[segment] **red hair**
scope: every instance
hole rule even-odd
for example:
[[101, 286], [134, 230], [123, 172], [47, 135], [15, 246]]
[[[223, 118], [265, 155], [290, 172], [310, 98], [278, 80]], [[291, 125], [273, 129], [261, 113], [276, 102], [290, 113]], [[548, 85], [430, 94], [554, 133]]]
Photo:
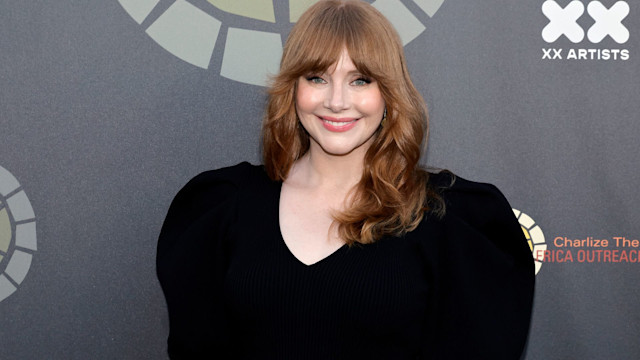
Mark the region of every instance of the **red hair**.
[[419, 160], [428, 132], [428, 121], [426, 105], [410, 79], [400, 39], [392, 26], [384, 16], [369, 4], [360, 1], [326, 0], [314, 4], [301, 17], [290, 33], [284, 48], [279, 74], [274, 78], [268, 93], [268, 101], [263, 126], [263, 159], [266, 171], [273, 180], [284, 181], [294, 162], [309, 150], [309, 136], [299, 122], [295, 108], [295, 96], [298, 79], [311, 73], [323, 72], [336, 62], [345, 47], [358, 72], [376, 80], [386, 105], [387, 118], [365, 155], [363, 175], [351, 194], [351, 202], [345, 210], [333, 215], [340, 237], [348, 244], [373, 242], [386, 235], [399, 236], [414, 229], [420, 222], [426, 210], [443, 211], [443, 203], [439, 195], [428, 187], [428, 173], [419, 167]]

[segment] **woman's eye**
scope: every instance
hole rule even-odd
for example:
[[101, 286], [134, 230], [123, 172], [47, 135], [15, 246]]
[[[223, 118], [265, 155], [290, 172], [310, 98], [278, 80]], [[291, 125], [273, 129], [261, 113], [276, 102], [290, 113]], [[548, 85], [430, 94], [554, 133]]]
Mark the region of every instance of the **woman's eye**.
[[324, 83], [324, 79], [318, 76], [310, 76], [306, 78], [308, 81], [314, 84], [320, 84]]
[[371, 83], [371, 80], [367, 78], [358, 78], [352, 82], [353, 85], [358, 86], [363, 86]]

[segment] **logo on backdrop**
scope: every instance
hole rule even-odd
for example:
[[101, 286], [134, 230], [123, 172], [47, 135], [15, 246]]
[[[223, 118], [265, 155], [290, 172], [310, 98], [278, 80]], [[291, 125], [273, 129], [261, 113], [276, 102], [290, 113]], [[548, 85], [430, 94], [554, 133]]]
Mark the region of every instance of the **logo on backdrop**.
[[[139, 24], [147, 26], [146, 33], [160, 46], [183, 61], [204, 69], [208, 69], [215, 51], [222, 54], [222, 63], [218, 73], [223, 77], [243, 83], [261, 86], [266, 86], [268, 75], [277, 73], [283, 45], [283, 36], [276, 28], [277, 23], [295, 23], [303, 12], [318, 0], [291, 0], [287, 1], [255, 0], [232, 1], [228, 0], [215, 0], [199, 1], [197, 7], [195, 1], [177, 0], [167, 7], [168, 0], [117, 0], [127, 13]], [[396, 29], [405, 45], [420, 35], [426, 28], [418, 18], [423, 14], [414, 13], [399, 0], [376, 0], [371, 3], [389, 19]], [[255, 23], [259, 29], [250, 29], [223, 24], [219, 17], [220, 12], [242, 17]], [[416, 6], [431, 18], [437, 11], [445, 0], [413, 0]], [[288, 16], [281, 21], [279, 15], [286, 12]], [[221, 33], [226, 39], [217, 39]], [[266, 29], [273, 28], [273, 31], [262, 31]]]
[[523, 232], [528, 243], [534, 259], [535, 273], [538, 274], [542, 266], [544, 258], [544, 253], [547, 249], [544, 235], [541, 229], [530, 216], [516, 209], [512, 209], [521, 226]]
[[611, 236], [606, 238], [593, 236], [573, 237], [563, 235], [561, 236], [556, 236], [553, 241], [554, 248], [541, 252], [536, 256], [542, 256], [544, 262], [567, 263], [640, 263], [640, 241], [636, 238], [619, 235]]
[[0, 166], [0, 302], [15, 292], [26, 276], [31, 264], [33, 254], [37, 250], [36, 241], [36, 224], [33, 209], [27, 196], [15, 177], [8, 171]]
[[576, 237], [564, 235], [555, 235], [551, 243], [547, 244], [543, 233], [539, 225], [528, 215], [516, 209], [512, 209], [530, 246], [535, 264], [535, 273], [539, 273], [543, 263], [559, 263], [563, 264], [584, 263], [640, 263], [640, 241], [635, 237], [627, 236], [623, 234], [617, 234], [608, 237], [590, 236], [584, 236]]
[[[542, 5], [542, 12], [547, 18], [549, 22], [543, 29], [541, 34], [544, 41], [548, 43], [555, 43], [563, 36], [574, 44], [588, 42], [589, 46], [564, 48], [554, 47], [542, 49], [542, 60], [627, 60], [631, 57], [627, 48], [594, 46], [602, 42], [606, 45], [611, 43], [624, 44], [629, 40], [630, 34], [623, 22], [631, 9], [626, 1], [617, 1], [608, 8], [599, 1], [589, 1], [586, 6], [583, 2], [576, 0], [570, 1], [564, 8], [553, 0], [547, 0]], [[581, 25], [589, 23], [589, 26]]]

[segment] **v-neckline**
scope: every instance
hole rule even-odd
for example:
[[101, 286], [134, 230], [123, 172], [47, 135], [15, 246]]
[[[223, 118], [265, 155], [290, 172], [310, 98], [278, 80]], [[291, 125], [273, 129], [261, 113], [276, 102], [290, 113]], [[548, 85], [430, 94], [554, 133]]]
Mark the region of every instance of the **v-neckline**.
[[280, 204], [283, 181], [279, 181], [275, 189], [275, 205], [276, 203], [275, 210], [276, 228], [278, 237], [277, 240], [280, 246], [284, 248], [283, 250], [288, 253], [290, 258], [295, 262], [308, 269], [313, 268], [319, 266], [323, 263], [328, 262], [332, 258], [336, 256], [343, 251], [348, 247], [346, 243], [324, 257], [315, 262], [308, 264], [300, 260], [291, 250], [287, 244], [282, 233], [282, 230], [280, 222]]

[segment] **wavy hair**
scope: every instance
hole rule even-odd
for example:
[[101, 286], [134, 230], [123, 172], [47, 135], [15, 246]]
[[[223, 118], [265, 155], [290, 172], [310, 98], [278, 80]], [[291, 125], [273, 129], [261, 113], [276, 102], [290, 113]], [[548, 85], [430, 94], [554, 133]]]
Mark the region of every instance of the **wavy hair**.
[[291, 31], [284, 47], [279, 74], [274, 77], [268, 92], [268, 99], [263, 125], [263, 159], [266, 171], [272, 180], [285, 181], [294, 162], [309, 150], [309, 136], [299, 122], [295, 107], [295, 97], [298, 79], [311, 73], [323, 72], [336, 62], [345, 47], [358, 72], [376, 80], [386, 105], [387, 117], [365, 155], [362, 178], [350, 194], [350, 203], [345, 210], [333, 215], [340, 237], [349, 245], [371, 243], [387, 235], [399, 236], [416, 228], [427, 210], [442, 216], [445, 205], [437, 192], [428, 185], [428, 173], [419, 167], [419, 161], [428, 133], [428, 119], [426, 105], [411, 81], [399, 36], [385, 17], [372, 6], [362, 1], [344, 0], [326, 0], [317, 2], [304, 13]]

